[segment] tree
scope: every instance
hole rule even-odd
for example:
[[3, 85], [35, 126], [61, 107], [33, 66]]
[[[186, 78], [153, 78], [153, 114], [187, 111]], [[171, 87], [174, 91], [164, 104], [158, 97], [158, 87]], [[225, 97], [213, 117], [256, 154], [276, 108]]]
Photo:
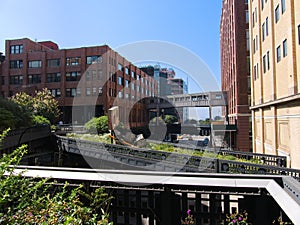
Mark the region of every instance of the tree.
[[172, 115], [165, 115], [164, 118], [164, 122], [167, 124], [172, 124], [176, 122], [178, 122], [178, 121], [177, 117], [176, 117]]
[[189, 119], [185, 121], [185, 124], [197, 124], [197, 120], [193, 119]]
[[101, 134], [108, 133], [108, 117], [106, 116], [102, 116], [97, 118], [95, 117], [90, 120], [84, 125], [85, 129], [86, 129], [91, 133], [96, 133]]
[[3, 130], [9, 127], [13, 129], [30, 125], [31, 121], [30, 117], [31, 115], [25, 107], [19, 105], [12, 101], [8, 99], [6, 99], [0, 98], [0, 130]]
[[58, 117], [61, 113], [60, 112], [58, 103], [51, 94], [49, 90], [45, 89], [41, 90], [43, 91], [36, 91], [34, 97], [22, 92], [16, 94], [12, 97], [12, 101], [23, 107], [36, 116], [42, 116], [46, 118], [53, 124]]

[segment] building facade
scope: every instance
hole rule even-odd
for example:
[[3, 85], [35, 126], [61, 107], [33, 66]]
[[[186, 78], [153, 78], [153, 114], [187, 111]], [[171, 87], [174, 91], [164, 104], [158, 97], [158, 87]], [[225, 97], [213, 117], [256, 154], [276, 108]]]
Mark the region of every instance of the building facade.
[[252, 106], [251, 106], [253, 121], [253, 146], [254, 152], [287, 156], [291, 167], [296, 168], [300, 168], [300, 152], [299, 148], [300, 144], [300, 1], [296, 0], [249, 0], [251, 55], [252, 95]]
[[223, 0], [222, 13], [220, 27], [221, 62], [221, 69], [222, 91], [227, 91], [228, 104], [228, 108], [223, 110], [223, 115], [228, 117], [229, 125], [236, 125], [238, 131], [229, 133], [230, 137], [226, 137], [227, 145], [232, 147], [240, 151], [251, 151], [252, 147], [251, 140], [251, 115], [249, 107], [250, 93], [250, 59], [249, 52], [250, 48], [249, 41], [249, 23], [248, 2], [241, 0]]
[[151, 77], [106, 45], [91, 47], [85, 47], [70, 49], [59, 49], [58, 45], [50, 41], [42, 42], [35, 42], [29, 39], [25, 38], [16, 40], [7, 40], [6, 45], [5, 58], [1, 66], [0, 74], [1, 78], [0, 89], [1, 96], [5, 97], [9, 97], [18, 92], [25, 92], [33, 95], [35, 91], [47, 88], [57, 100], [63, 113], [62, 120], [65, 123], [76, 122], [83, 123], [90, 119], [91, 117], [105, 115], [112, 106], [119, 106], [120, 117], [125, 117], [130, 114], [132, 118], [120, 118], [124, 121], [129, 120], [137, 126], [146, 121], [147, 114], [144, 106], [138, 104], [141, 99], [152, 96], [157, 95], [157, 85], [154, 79]]

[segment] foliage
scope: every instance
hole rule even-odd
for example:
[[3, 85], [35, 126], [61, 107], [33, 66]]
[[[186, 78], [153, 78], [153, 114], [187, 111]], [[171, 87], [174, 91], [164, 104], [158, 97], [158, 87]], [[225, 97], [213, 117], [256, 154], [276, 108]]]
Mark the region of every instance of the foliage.
[[294, 223], [289, 222], [285, 222], [283, 221], [281, 215], [278, 219], [273, 221], [272, 224], [279, 225], [291, 225]]
[[108, 117], [106, 116], [102, 116], [97, 118], [95, 117], [88, 121], [84, 126], [88, 131], [88, 132], [92, 133], [96, 133], [101, 134], [108, 133]]
[[56, 122], [55, 121], [61, 113], [60, 112], [58, 103], [52, 95], [50, 91], [46, 89], [41, 90], [43, 91], [36, 91], [34, 97], [33, 97], [23, 92], [15, 94], [12, 98], [12, 102], [13, 101], [27, 110], [27, 111], [32, 113], [32, 115], [37, 115], [42, 116], [46, 118], [52, 123]]
[[249, 225], [251, 224], [247, 222], [248, 218], [248, 214], [245, 210], [243, 213], [239, 213], [237, 212], [230, 215], [226, 215], [226, 222], [228, 222], [228, 225]]
[[[12, 153], [8, 155], [4, 154], [0, 161], [0, 224], [16, 224], [20, 225], [31, 224], [39, 224], [43, 225], [50, 224], [71, 224], [75, 225], [84, 224], [90, 225], [94, 224], [105, 225], [113, 225], [108, 221], [109, 216], [107, 214], [111, 199], [103, 188], [96, 189], [92, 194], [85, 193], [82, 186], [75, 188], [71, 187], [66, 183], [63, 188], [56, 190], [52, 184], [48, 184], [49, 179], [26, 178], [21, 175], [25, 172], [16, 175], [14, 172], [15, 166], [11, 165], [18, 165], [22, 157], [26, 152], [26, 146], [23, 145]], [[8, 131], [5, 131], [4, 135], [0, 135], [0, 142], [4, 137]], [[88, 201], [81, 200], [86, 198]], [[87, 201], [87, 204], [82, 203]]]
[[67, 133], [67, 137], [81, 139], [81, 140], [85, 140], [97, 142], [106, 143], [111, 143], [110, 134], [97, 135], [89, 134], [81, 134], [71, 133]]
[[172, 124], [176, 122], [178, 122], [178, 121], [177, 117], [176, 117], [172, 115], [165, 115], [164, 118], [164, 122], [167, 124]]
[[204, 120], [199, 120], [199, 124], [204, 125], [210, 124], [210, 120], [211, 119], [207, 118]]
[[194, 225], [195, 223], [194, 218], [193, 220], [193, 215], [191, 215], [191, 211], [190, 208], [187, 212], [187, 217], [183, 220], [181, 222], [182, 225]]
[[30, 113], [27, 111], [25, 107], [23, 107], [8, 99], [6, 99], [0, 98], [0, 130], [3, 130], [10, 127], [12, 129], [30, 125]]
[[33, 115], [35, 116], [32, 116], [32, 125], [36, 126], [39, 125], [50, 125], [50, 121], [46, 118], [42, 116], [37, 115]]

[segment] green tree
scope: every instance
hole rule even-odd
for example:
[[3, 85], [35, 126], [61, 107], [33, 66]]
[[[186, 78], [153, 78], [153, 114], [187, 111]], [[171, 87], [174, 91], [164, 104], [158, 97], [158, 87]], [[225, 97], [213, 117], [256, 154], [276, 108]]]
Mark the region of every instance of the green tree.
[[53, 124], [59, 116], [61, 114], [60, 112], [58, 103], [52, 95], [49, 90], [45, 89], [44, 89], [40, 91], [36, 91], [34, 96], [33, 97], [23, 92], [15, 94], [12, 98], [12, 102], [13, 101], [19, 105], [26, 109], [34, 115], [37, 116], [42, 116], [46, 118]]
[[50, 121], [46, 118], [42, 116], [36, 115], [38, 116], [33, 115], [35, 116], [32, 116], [32, 125], [36, 126], [41, 125], [51, 125]]
[[178, 122], [178, 121], [177, 117], [176, 117], [172, 115], [165, 115], [164, 118], [164, 122], [167, 124], [172, 124], [176, 122]]
[[0, 130], [3, 130], [10, 127], [12, 129], [26, 126], [30, 125], [30, 114], [25, 107], [19, 105], [12, 101], [8, 99], [6, 99], [0, 98]]
[[108, 117], [106, 116], [102, 116], [97, 118], [95, 117], [88, 121], [84, 126], [88, 131], [88, 132], [92, 133], [96, 133], [101, 134], [108, 133]]

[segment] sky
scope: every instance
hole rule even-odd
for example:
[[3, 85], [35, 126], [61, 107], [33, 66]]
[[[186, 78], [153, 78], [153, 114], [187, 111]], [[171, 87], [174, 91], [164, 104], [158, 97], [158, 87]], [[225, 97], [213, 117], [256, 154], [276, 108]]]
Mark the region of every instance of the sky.
[[222, 2], [221, 0], [189, 0], [185, 1], [171, 0], [105, 0], [87, 0], [83, 1], [59, 0], [0, 0], [0, 52], [5, 52], [5, 39], [14, 39], [26, 37], [33, 40], [42, 41], [50, 40], [57, 43], [60, 48], [71, 48], [107, 44], [114, 49], [129, 43], [150, 40], [169, 42], [187, 49], [197, 55], [209, 68], [215, 77], [218, 83], [220, 83], [220, 53], [219, 32]]

